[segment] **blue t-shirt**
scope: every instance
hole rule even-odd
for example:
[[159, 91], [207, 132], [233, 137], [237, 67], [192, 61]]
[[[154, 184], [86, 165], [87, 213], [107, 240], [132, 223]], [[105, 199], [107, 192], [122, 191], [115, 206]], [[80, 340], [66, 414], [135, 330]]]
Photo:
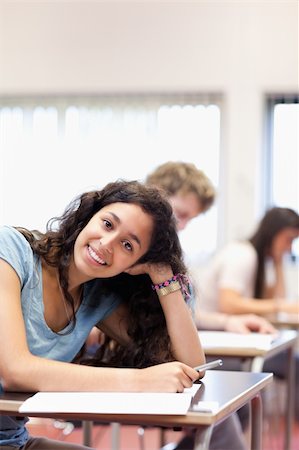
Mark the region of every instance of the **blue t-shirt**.
[[[0, 226], [0, 258], [4, 260], [11, 265], [19, 277], [21, 286], [21, 304], [26, 331], [27, 343], [32, 354], [54, 360], [68, 362], [72, 361], [84, 343], [92, 327], [110, 314], [120, 304], [120, 299], [114, 294], [101, 293], [101, 280], [87, 282], [84, 286], [82, 302], [76, 314], [76, 326], [70, 334], [57, 334], [50, 329], [44, 319], [44, 310], [42, 290], [42, 275], [41, 260], [32, 250], [29, 244], [22, 234], [12, 227], [8, 226]], [[0, 445], [23, 446], [28, 438], [28, 433], [24, 425], [28, 418], [0, 416]], [[62, 332], [66, 332], [70, 324]], [[6, 345], [2, 341], [1, 345]]]

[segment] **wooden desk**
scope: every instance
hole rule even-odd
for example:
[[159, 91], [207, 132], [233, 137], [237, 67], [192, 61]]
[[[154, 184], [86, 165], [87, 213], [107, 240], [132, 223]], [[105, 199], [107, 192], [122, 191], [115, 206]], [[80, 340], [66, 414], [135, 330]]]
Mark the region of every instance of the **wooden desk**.
[[[79, 412], [75, 414], [55, 413], [31, 413], [30, 417], [40, 417], [73, 420], [94, 421], [105, 423], [117, 422], [124, 424], [166, 427], [183, 427], [196, 428], [195, 450], [208, 450], [213, 426], [226, 418], [245, 404], [251, 402], [253, 411], [252, 432], [252, 450], [262, 450], [262, 408], [260, 391], [272, 381], [273, 375], [264, 373], [217, 371], [206, 371], [204, 379], [200, 382], [201, 386], [193, 399], [190, 409], [186, 415], [169, 416], [165, 415], [142, 415], [88, 414]], [[24, 393], [0, 393], [0, 415], [19, 415], [18, 409], [25, 399], [32, 395]], [[200, 412], [195, 410], [198, 401], [211, 402], [219, 402], [214, 412]]]
[[[285, 439], [285, 450], [290, 450], [291, 448], [292, 425], [294, 416], [294, 406], [295, 376], [294, 351], [298, 334], [293, 330], [281, 330], [278, 336], [271, 344], [270, 348], [267, 349], [247, 346], [243, 348], [239, 345], [237, 333], [235, 343], [232, 341], [230, 346], [224, 348], [221, 344], [221, 334], [226, 332], [218, 332], [208, 331], [203, 333], [207, 334], [211, 333], [211, 335], [217, 333], [219, 336], [219, 347], [205, 346], [203, 341], [203, 346], [206, 356], [211, 356], [220, 357], [224, 356], [235, 357], [242, 361], [242, 370], [249, 370], [253, 372], [262, 372], [265, 360], [283, 351], [287, 351], [288, 355], [287, 393], [286, 400], [286, 416]], [[200, 337], [201, 332], [199, 332]]]

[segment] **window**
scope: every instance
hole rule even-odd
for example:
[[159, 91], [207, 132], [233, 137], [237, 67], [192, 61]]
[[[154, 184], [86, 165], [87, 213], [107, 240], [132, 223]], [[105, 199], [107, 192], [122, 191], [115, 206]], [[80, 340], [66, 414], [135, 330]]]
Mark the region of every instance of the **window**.
[[[299, 208], [299, 134], [299, 110], [298, 95], [289, 96], [272, 96], [268, 98], [268, 137], [267, 174], [266, 179], [270, 180], [268, 185], [266, 197], [268, 205], [273, 205], [292, 208], [298, 212]], [[293, 254], [299, 257], [299, 244], [298, 239], [294, 242]]]
[[[158, 165], [168, 160], [181, 160], [193, 162], [206, 173], [217, 189], [218, 183], [220, 132], [220, 109], [221, 99], [217, 96], [188, 95], [147, 95], [72, 97], [0, 99], [0, 147], [2, 151], [0, 158], [1, 179], [0, 222], [43, 230], [48, 219], [61, 213], [70, 200], [83, 191], [100, 188], [109, 182], [119, 178], [144, 180], [145, 176]], [[201, 254], [213, 251], [217, 243], [217, 206], [190, 225], [190, 231], [182, 236], [182, 244], [188, 254]], [[196, 241], [196, 252], [193, 248]]]

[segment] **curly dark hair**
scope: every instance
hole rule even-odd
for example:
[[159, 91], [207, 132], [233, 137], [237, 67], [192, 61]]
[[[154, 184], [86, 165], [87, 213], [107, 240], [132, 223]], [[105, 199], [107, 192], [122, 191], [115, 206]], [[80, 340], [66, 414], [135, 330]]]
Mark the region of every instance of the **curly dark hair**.
[[[84, 193], [75, 199], [66, 209], [62, 216], [51, 219], [47, 225], [47, 231], [43, 234], [19, 228], [30, 244], [34, 252], [46, 261], [50, 266], [57, 267], [61, 286], [66, 299], [73, 308], [73, 329], [76, 324], [74, 301], [68, 290], [68, 272], [76, 238], [94, 215], [105, 206], [117, 202], [132, 203], [140, 206], [144, 212], [151, 216], [154, 224], [149, 249], [139, 260], [136, 264], [148, 262], [166, 264], [170, 264], [174, 273], [186, 274], [186, 268], [183, 261], [182, 252], [177, 233], [175, 221], [171, 207], [162, 191], [155, 187], [147, 186], [137, 181], [126, 181], [121, 180], [108, 184], [101, 190]], [[172, 359], [170, 344], [163, 312], [156, 293], [152, 288], [150, 278], [147, 274], [134, 276], [123, 273], [111, 278], [101, 280], [100, 284], [94, 279], [95, 284], [102, 291], [106, 289], [114, 292], [121, 297], [128, 307], [128, 333], [132, 342], [125, 348], [107, 338], [105, 344], [102, 345], [96, 358], [86, 363], [90, 364], [133, 367], [143, 367], [164, 361]]]
[[258, 265], [255, 283], [255, 298], [262, 298], [264, 285], [265, 273], [265, 262], [267, 255], [269, 252], [273, 241], [277, 234], [284, 229], [289, 227], [299, 229], [299, 216], [296, 211], [289, 208], [277, 207], [273, 207], [267, 211], [260, 222], [254, 234], [249, 240], [257, 252], [258, 258]]

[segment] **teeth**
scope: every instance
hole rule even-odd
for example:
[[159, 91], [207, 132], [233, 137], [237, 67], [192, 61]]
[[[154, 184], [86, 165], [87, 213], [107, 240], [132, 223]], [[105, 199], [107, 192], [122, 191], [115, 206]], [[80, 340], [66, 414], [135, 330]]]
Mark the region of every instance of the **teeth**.
[[106, 265], [106, 262], [97, 255], [90, 246], [88, 246], [88, 250], [90, 255], [92, 258], [93, 259], [97, 262], [102, 265]]

